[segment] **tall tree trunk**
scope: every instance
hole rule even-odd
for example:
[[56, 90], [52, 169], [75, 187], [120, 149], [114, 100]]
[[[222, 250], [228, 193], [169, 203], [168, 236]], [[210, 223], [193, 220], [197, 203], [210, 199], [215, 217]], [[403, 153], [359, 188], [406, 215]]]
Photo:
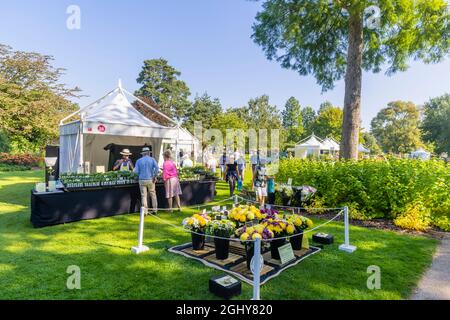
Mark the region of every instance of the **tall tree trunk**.
[[360, 124], [361, 95], [362, 77], [362, 70], [363, 38], [363, 24], [362, 13], [357, 16], [352, 15], [349, 20], [349, 35], [346, 72], [345, 81], [345, 93], [343, 118], [342, 137], [340, 152], [341, 158], [350, 159], [358, 159], [358, 153], [359, 138]]

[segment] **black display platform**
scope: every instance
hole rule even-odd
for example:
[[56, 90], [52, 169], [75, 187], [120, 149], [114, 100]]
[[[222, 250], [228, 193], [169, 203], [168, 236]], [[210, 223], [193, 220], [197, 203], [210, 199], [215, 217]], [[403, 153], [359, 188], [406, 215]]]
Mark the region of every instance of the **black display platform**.
[[[253, 274], [247, 268], [245, 252], [244, 246], [234, 241], [230, 241], [230, 255], [229, 259], [220, 261], [215, 258], [215, 248], [213, 243], [206, 243], [204, 250], [196, 251], [192, 249], [192, 243], [188, 243], [170, 248], [167, 251], [192, 259], [202, 262], [205, 265], [228, 273], [249, 284], [253, 284]], [[286, 263], [283, 266], [280, 261], [272, 259], [268, 248], [262, 249], [262, 254], [264, 261], [260, 277], [261, 286], [271, 279], [281, 274], [285, 270], [296, 265], [305, 259], [321, 251], [319, 247], [310, 246], [309, 249], [302, 249], [294, 252], [295, 260]]]
[[[31, 192], [31, 215], [30, 219], [33, 227], [38, 228], [59, 224], [129, 213], [139, 212], [141, 204], [139, 187], [137, 185], [102, 187], [68, 192], [59, 191], [48, 193], [41, 193]], [[187, 206], [206, 203], [214, 200], [215, 192], [215, 185], [216, 181], [183, 181], [180, 183], [183, 194], [181, 197], [181, 205]], [[156, 183], [156, 190], [159, 208], [167, 208], [167, 201], [163, 183]], [[149, 205], [152, 202], [149, 196]]]

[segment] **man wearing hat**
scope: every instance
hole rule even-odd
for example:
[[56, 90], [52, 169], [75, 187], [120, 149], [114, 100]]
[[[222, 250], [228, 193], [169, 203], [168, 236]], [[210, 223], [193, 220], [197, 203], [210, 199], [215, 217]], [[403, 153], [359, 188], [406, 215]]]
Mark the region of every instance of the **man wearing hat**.
[[132, 171], [134, 168], [134, 166], [131, 159], [128, 157], [133, 154], [131, 153], [130, 153], [129, 149], [124, 149], [119, 153], [122, 155], [122, 159], [117, 160], [114, 164], [113, 169], [114, 171], [118, 170], [123, 171]]
[[139, 182], [141, 197], [141, 201], [143, 208], [144, 206], [147, 212], [148, 208], [148, 199], [147, 193], [151, 193], [150, 194], [153, 210], [156, 214], [157, 208], [157, 201], [155, 185], [157, 176], [159, 172], [159, 167], [155, 159], [150, 156], [150, 150], [148, 147], [144, 147], [141, 153], [142, 157], [136, 161], [136, 166], [134, 172], [138, 174], [139, 178]]

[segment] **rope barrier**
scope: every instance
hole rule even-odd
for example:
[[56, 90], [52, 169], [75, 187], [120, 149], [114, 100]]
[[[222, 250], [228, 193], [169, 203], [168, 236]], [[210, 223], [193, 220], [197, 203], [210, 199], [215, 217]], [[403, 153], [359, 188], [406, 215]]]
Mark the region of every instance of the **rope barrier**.
[[[344, 209], [342, 207], [330, 208], [326, 208], [308, 207], [297, 207], [278, 205], [269, 205], [272, 207], [276, 207], [288, 209], [307, 210], [340, 210]], [[258, 204], [260, 203], [256, 201], [251, 199], [247, 199], [243, 197], [238, 195], [237, 197], [243, 200], [242, 202], [258, 203]]]
[[[149, 214], [154, 217], [168, 225], [181, 230], [186, 233], [196, 234], [202, 236], [206, 236], [212, 238], [227, 240], [247, 243], [248, 242], [253, 242], [256, 240], [243, 240], [236, 238], [230, 238], [211, 235], [207, 235], [203, 233], [196, 232], [191, 230], [187, 230], [184, 228], [177, 225], [171, 223], [152, 213]], [[316, 230], [324, 226], [337, 219], [343, 212], [343, 210], [341, 210], [338, 214], [331, 219], [322, 224], [315, 227], [311, 229], [303, 231], [303, 234], [311, 232]], [[291, 235], [282, 237], [277, 237], [269, 239], [261, 239], [261, 241], [266, 242], [270, 242], [275, 240], [288, 239], [299, 235], [299, 233]]]
[[[232, 195], [231, 197], [224, 199], [201, 205], [195, 205], [187, 206], [183, 206], [183, 209], [193, 209], [197, 208], [199, 210], [204, 207], [215, 206], [218, 204], [229, 201], [235, 198]], [[170, 211], [175, 209], [177, 208], [171, 208], [173, 209], [167, 208], [156, 208], [156, 211]], [[241, 201], [237, 203], [240, 203], [244, 201]]]

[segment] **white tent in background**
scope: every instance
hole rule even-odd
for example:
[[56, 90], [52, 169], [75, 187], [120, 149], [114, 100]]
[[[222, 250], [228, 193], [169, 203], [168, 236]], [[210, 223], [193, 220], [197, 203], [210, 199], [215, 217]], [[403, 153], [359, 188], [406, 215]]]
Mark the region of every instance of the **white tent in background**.
[[333, 138], [329, 137], [325, 138], [322, 143], [323, 149], [324, 150], [328, 151], [333, 154], [339, 152], [340, 148], [340, 147], [339, 143], [334, 140]]
[[410, 158], [416, 159], [429, 160], [431, 155], [431, 153], [427, 151], [422, 148], [419, 148], [419, 149], [410, 153]]
[[296, 143], [295, 147], [290, 149], [289, 151], [294, 151], [295, 153], [295, 157], [297, 158], [301, 158], [303, 159], [309, 156], [312, 157], [317, 157], [321, 154], [321, 150], [325, 150], [326, 147], [323, 144], [322, 140], [317, 137], [313, 133], [312, 135], [304, 139], [297, 144]]
[[[199, 151], [199, 141], [187, 131], [179, 126], [176, 122], [157, 110], [153, 108], [124, 89], [119, 81], [118, 87], [110, 92], [102, 98], [70, 115], [60, 122], [60, 148], [59, 167], [61, 173], [70, 172], [96, 172], [98, 168], [108, 168], [110, 152], [104, 148], [110, 144], [130, 146], [141, 146], [146, 145], [151, 146], [153, 155], [157, 161], [161, 163], [163, 150], [172, 146], [178, 157], [178, 150], [182, 149], [186, 152], [192, 152], [196, 155]], [[173, 127], [161, 125], [150, 120], [135, 109], [127, 99], [127, 95], [143, 104], [171, 122]], [[71, 122], [65, 122], [76, 116], [79, 118]]]
[[358, 152], [361, 153], [370, 153], [370, 150], [365, 147], [364, 145], [360, 144], [359, 144], [358, 148]]

